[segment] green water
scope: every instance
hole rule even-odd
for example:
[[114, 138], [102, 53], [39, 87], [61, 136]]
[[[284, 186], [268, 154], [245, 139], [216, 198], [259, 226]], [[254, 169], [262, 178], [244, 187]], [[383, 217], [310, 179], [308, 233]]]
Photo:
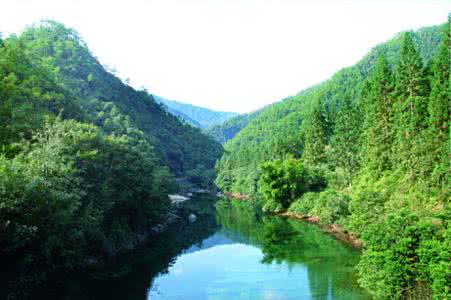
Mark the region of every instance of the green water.
[[163, 236], [155, 237], [150, 245], [116, 261], [110, 268], [63, 278], [62, 276], [53, 280], [46, 288], [35, 295], [35, 299], [78, 299], [183, 300], [238, 300], [243, 299], [260, 300], [339, 299], [370, 299], [358, 286], [353, 269], [358, 260], [359, 253], [322, 232], [316, 227], [306, 223], [274, 217], [263, 217], [245, 203], [222, 201], [213, 207], [211, 200], [198, 198], [192, 201], [185, 209], [184, 214], [194, 212], [199, 217], [195, 223], [181, 222], [175, 225]]

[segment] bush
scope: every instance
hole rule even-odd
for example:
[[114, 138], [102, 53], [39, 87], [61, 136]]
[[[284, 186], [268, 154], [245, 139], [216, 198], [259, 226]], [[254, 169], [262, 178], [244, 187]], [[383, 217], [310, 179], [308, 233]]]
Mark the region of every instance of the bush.
[[321, 223], [330, 224], [337, 223], [343, 218], [349, 215], [348, 205], [349, 201], [349, 197], [338, 192], [334, 190], [327, 190], [318, 194], [318, 198], [312, 211], [312, 215], [319, 217]]
[[284, 208], [281, 203], [279, 203], [272, 199], [266, 200], [262, 208], [262, 211], [268, 213], [279, 213], [284, 211]]
[[306, 193], [299, 199], [292, 203], [289, 209], [289, 211], [305, 215], [318, 217], [322, 223], [329, 224], [337, 223], [343, 218], [349, 215], [348, 205], [349, 197], [334, 190], [327, 190], [319, 193], [311, 192]]
[[266, 207], [266, 211], [272, 211], [269, 209], [286, 210], [294, 200], [299, 198], [306, 192], [313, 190], [311, 189], [317, 190], [325, 186], [325, 182], [319, 171], [312, 171], [306, 168], [299, 160], [292, 158], [288, 158], [283, 160], [276, 160], [262, 164], [261, 167], [261, 176], [259, 182], [259, 191], [263, 196], [265, 202], [269, 203], [263, 207]]
[[420, 221], [418, 215], [406, 209], [402, 209], [398, 212], [389, 214], [384, 220], [369, 225], [362, 235], [364, 242], [365, 248], [358, 266], [360, 284], [373, 294], [376, 298], [384, 299], [417, 298], [422, 299], [427, 298], [432, 294], [432, 299], [447, 299], [451, 296], [449, 287], [451, 275], [450, 266], [450, 253], [449, 226], [427, 220]]
[[318, 193], [314, 192], [306, 192], [302, 197], [298, 199], [290, 205], [289, 210], [291, 212], [297, 213], [308, 216], [312, 214], [311, 211], [312, 211], [314, 207], [318, 197]]
[[419, 260], [418, 268], [419, 278], [427, 283], [431, 290], [434, 299], [451, 299], [451, 265], [450, 261], [451, 253], [451, 229], [448, 223], [442, 228], [430, 222], [421, 224], [422, 234], [420, 243], [417, 252]]
[[372, 191], [364, 190], [356, 193], [351, 199], [349, 203], [349, 211], [351, 214], [347, 221], [346, 227], [351, 231], [358, 237], [370, 224], [377, 222], [380, 217], [384, 215], [385, 210], [384, 205], [387, 200], [388, 196], [387, 194]]

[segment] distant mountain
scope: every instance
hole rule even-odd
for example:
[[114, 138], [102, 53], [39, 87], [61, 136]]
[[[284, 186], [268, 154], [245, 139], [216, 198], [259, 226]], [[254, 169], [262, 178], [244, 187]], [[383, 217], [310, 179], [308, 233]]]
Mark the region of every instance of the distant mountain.
[[235, 137], [235, 136], [242, 128], [246, 127], [249, 122], [254, 119], [257, 118], [262, 111], [261, 109], [254, 112], [246, 114], [239, 115], [229, 119], [222, 123], [210, 127], [205, 130], [206, 133], [222, 144], [225, 144], [229, 140]]
[[183, 120], [188, 123], [196, 127], [202, 128], [206, 128], [212, 126], [220, 124], [238, 115], [238, 113], [230, 112], [216, 111], [186, 103], [170, 100], [154, 95], [154, 98], [157, 102], [162, 104], [166, 107], [167, 111]]

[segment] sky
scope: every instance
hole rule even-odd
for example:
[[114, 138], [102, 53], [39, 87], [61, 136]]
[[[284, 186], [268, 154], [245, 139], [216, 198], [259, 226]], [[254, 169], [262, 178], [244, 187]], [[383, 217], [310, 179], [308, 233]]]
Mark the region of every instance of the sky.
[[77, 30], [101, 63], [117, 70], [117, 75], [124, 79], [128, 78], [131, 85], [137, 88], [145, 88], [152, 94], [213, 109], [240, 112], [249, 112], [299, 92], [330, 77], [341, 68], [355, 64], [360, 59], [374, 46], [392, 37], [398, 32], [443, 23], [451, 9], [451, 1], [431, 0], [331, 1], [271, 0], [57, 0], [0, 0], [0, 30], [4, 36], [13, 33], [19, 33], [26, 26], [43, 19], [50, 19], [58, 21]]

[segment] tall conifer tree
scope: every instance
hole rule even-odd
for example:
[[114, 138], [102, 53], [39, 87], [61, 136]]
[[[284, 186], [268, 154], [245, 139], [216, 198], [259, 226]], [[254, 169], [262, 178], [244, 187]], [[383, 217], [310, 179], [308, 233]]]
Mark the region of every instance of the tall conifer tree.
[[430, 159], [428, 161], [428, 169], [432, 169], [434, 179], [440, 182], [444, 183], [449, 173], [449, 160], [448, 155], [450, 147], [449, 140], [449, 130], [451, 97], [450, 64], [451, 47], [449, 27], [451, 24], [448, 20], [448, 29], [444, 33], [442, 41], [432, 65], [431, 91], [429, 99], [428, 108], [429, 115], [428, 122], [429, 130], [428, 132], [429, 136], [427, 144], [429, 146], [427, 155]]
[[395, 90], [396, 98], [396, 116], [395, 114], [397, 136], [395, 148], [395, 155], [398, 163], [411, 175], [418, 172], [419, 156], [422, 142], [419, 138], [419, 133], [425, 128], [427, 117], [427, 98], [428, 86], [421, 59], [415, 48], [411, 33], [407, 31], [404, 35], [401, 46], [400, 59], [396, 69], [395, 77], [396, 81]]
[[375, 66], [367, 82], [367, 88], [365, 94], [365, 99], [366, 109], [363, 151], [362, 157], [366, 166], [378, 175], [382, 172], [391, 168], [391, 163], [393, 140], [393, 76], [390, 70], [384, 54], [381, 54], [378, 58]]
[[333, 153], [333, 158], [334, 164], [343, 169], [346, 181], [347, 184], [351, 184], [351, 179], [359, 167], [359, 162], [358, 155], [360, 148], [361, 120], [361, 115], [360, 106], [353, 103], [349, 97], [343, 98], [343, 106], [337, 116], [335, 128], [335, 134], [332, 141]]
[[325, 133], [326, 123], [325, 118], [322, 111], [321, 102], [321, 96], [318, 96], [311, 110], [303, 124], [304, 136], [304, 149], [302, 158], [305, 164], [312, 166], [317, 166], [325, 162], [325, 153], [326, 137]]

